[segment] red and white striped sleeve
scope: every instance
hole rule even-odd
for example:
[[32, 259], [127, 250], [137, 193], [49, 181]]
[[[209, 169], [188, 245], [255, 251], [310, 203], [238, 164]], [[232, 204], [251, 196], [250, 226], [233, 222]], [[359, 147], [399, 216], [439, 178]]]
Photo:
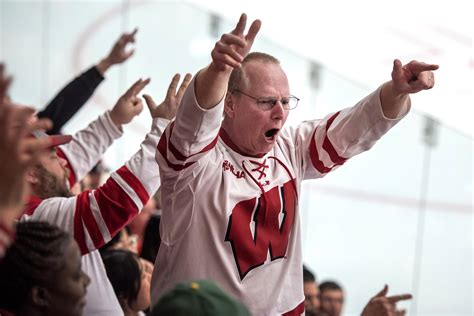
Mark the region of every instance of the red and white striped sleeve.
[[344, 164], [346, 160], [360, 153], [368, 150], [391, 128], [395, 125], [409, 112], [410, 106], [410, 100], [408, 100], [407, 111], [394, 119], [390, 119], [384, 116], [381, 105], [380, 95], [381, 87], [360, 101], [354, 106], [329, 115], [322, 120], [306, 121], [300, 124], [296, 130], [296, 146], [298, 154], [302, 157], [303, 175], [303, 179], [318, 178], [324, 176], [331, 171]]
[[157, 160], [163, 172], [167, 172], [176, 173], [193, 165], [214, 147], [218, 139], [218, 134], [221, 124], [223, 112], [223, 99], [214, 107], [207, 110], [200, 107], [196, 99], [194, 87], [195, 82], [193, 78], [183, 97], [181, 106], [179, 108], [175, 121], [170, 124], [166, 130], [158, 145], [157, 156]]
[[156, 146], [163, 130], [169, 121], [161, 119], [154, 119], [152, 132], [148, 134], [137, 153], [123, 166], [110, 175], [106, 183], [97, 189], [83, 192], [76, 197], [66, 198], [55, 197], [43, 200], [32, 198], [26, 208], [21, 220], [35, 219], [50, 222], [73, 234], [83, 254], [99, 248], [106, 243], [138, 214], [149, 199], [157, 190], [159, 186], [159, 169], [155, 157]]
[[110, 112], [107, 111], [92, 122], [84, 129], [75, 134], [70, 143], [57, 147], [57, 152], [58, 156], [66, 160], [70, 173], [69, 183], [71, 187], [78, 181], [82, 180], [87, 174], [97, 163], [103, 155], [106, 150], [112, 145], [113, 141], [119, 138], [124, 132], [114, 124], [110, 117]]

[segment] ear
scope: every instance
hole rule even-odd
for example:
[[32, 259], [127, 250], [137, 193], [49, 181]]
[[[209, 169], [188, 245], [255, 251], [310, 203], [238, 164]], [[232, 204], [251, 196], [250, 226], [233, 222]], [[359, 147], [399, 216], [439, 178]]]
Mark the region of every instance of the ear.
[[26, 179], [28, 183], [33, 184], [37, 184], [39, 181], [39, 177], [38, 179], [37, 172], [33, 169], [35, 168], [29, 167], [26, 173]]
[[42, 287], [41, 287], [36, 286], [31, 289], [31, 300], [33, 305], [36, 306], [41, 307], [45, 307], [49, 305], [48, 299], [49, 295], [48, 290]]
[[231, 118], [233, 118], [235, 114], [235, 105], [232, 94], [231, 93], [227, 93], [225, 99], [224, 107], [224, 111], [227, 116]]

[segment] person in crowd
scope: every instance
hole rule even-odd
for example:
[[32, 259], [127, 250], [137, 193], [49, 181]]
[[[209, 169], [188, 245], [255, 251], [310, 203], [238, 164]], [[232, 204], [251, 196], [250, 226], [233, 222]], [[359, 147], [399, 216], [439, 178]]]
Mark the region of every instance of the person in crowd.
[[82, 107], [90, 98], [97, 87], [104, 79], [105, 74], [112, 65], [120, 64], [128, 60], [134, 53], [133, 49], [127, 51], [127, 46], [135, 42], [135, 36], [138, 30], [136, 29], [130, 33], [123, 33], [115, 43], [108, 55], [102, 59], [98, 64], [92, 67], [74, 79], [63, 88], [52, 100], [45, 108], [37, 113], [38, 118], [50, 118], [53, 122], [53, 128], [47, 131], [49, 134], [54, 135], [59, 134], [62, 128]]
[[[147, 204], [143, 208], [142, 212], [133, 219], [128, 226], [130, 230], [131, 234], [137, 237], [137, 247], [138, 253], [141, 253], [145, 231], [146, 226], [150, 219], [156, 212], [156, 203], [154, 198], [150, 198]], [[158, 229], [155, 234], [159, 235]]]
[[136, 254], [138, 254], [137, 241], [137, 236], [131, 233], [129, 228], [130, 227], [126, 226], [120, 230], [116, 235], [112, 237], [110, 241], [101, 247], [99, 250], [101, 254], [109, 250], [124, 249]]
[[319, 284], [320, 300], [320, 304], [321, 310], [329, 316], [341, 316], [344, 302], [344, 292], [340, 284], [334, 281], [326, 281]]
[[151, 316], [219, 316], [223, 315], [230, 316], [250, 316], [251, 314], [246, 306], [221, 289], [220, 287], [210, 280], [199, 280], [180, 283], [176, 285], [161, 298], [151, 311]]
[[102, 253], [102, 257], [108, 277], [111, 283], [125, 316], [133, 316], [144, 315], [142, 312], [150, 307], [150, 282], [153, 265], [140, 258], [134, 253], [124, 249], [118, 249], [114, 250], [108, 250]]
[[20, 223], [16, 227], [16, 239], [6, 253], [4, 259], [0, 263], [0, 308], [17, 316], [49, 315], [82, 316], [85, 303], [86, 289], [91, 281], [81, 268], [81, 257], [79, 249], [71, 235], [52, 225], [45, 222], [29, 221]]
[[320, 297], [319, 290], [317, 282], [316, 277], [310, 270], [303, 265], [303, 289], [304, 293], [305, 301], [304, 307], [307, 314], [314, 315], [318, 315], [320, 308]]
[[76, 196], [71, 196], [69, 189], [76, 182], [81, 180], [99, 160], [103, 153], [122, 132], [122, 125], [130, 122], [143, 109], [142, 101], [137, 95], [147, 85], [149, 80], [139, 80], [131, 86], [125, 94], [121, 96], [111, 111], [107, 111], [83, 130], [74, 135], [70, 143], [54, 148], [39, 157], [39, 163], [28, 169], [26, 177], [32, 193], [20, 220], [41, 220], [55, 224], [73, 235], [81, 251], [84, 270], [92, 279], [87, 296], [87, 303], [84, 310], [84, 315], [119, 315], [123, 313], [107, 277], [98, 249], [106, 243], [137, 215], [150, 197], [159, 187], [159, 171], [155, 158], [156, 146], [163, 130], [175, 114], [181, 97], [192, 76], [188, 74], [177, 91], [180, 75], [175, 75], [171, 83], [165, 100], [157, 107], [147, 95], [147, 104], [153, 119], [151, 131], [147, 135], [140, 148], [123, 166], [111, 174], [107, 181], [96, 190], [85, 191]]
[[174, 122], [167, 127], [158, 145], [157, 160], [160, 168], [163, 206], [161, 221], [161, 242], [152, 279], [152, 305], [176, 283], [188, 280], [210, 279], [243, 302], [254, 315], [302, 314], [304, 310], [300, 221], [298, 214], [298, 201], [301, 180], [319, 178], [342, 165], [348, 159], [371, 148], [382, 136], [408, 113], [410, 106], [410, 94], [433, 88], [434, 82], [433, 72], [439, 66], [413, 61], [403, 66], [398, 59], [393, 64], [392, 78], [354, 106], [329, 115], [325, 119], [304, 121], [296, 128], [283, 128], [290, 111], [296, 107], [299, 99], [291, 94], [287, 76], [276, 58], [264, 53], [249, 53], [261, 25], [259, 20], [254, 21], [245, 35], [246, 17], [243, 13], [233, 32], [222, 35], [211, 52], [212, 61], [209, 66], [199, 71], [187, 90]]
[[161, 239], [159, 231], [161, 215], [159, 214], [153, 214], [149, 219], [145, 229], [141, 250], [140, 257], [147, 260], [154, 263], [159, 250]]
[[53, 144], [59, 144], [69, 140], [69, 136], [59, 136], [40, 139], [36, 139], [29, 136], [32, 131], [50, 128], [52, 125], [50, 119], [35, 119], [33, 115], [35, 110], [32, 108], [12, 103], [7, 97], [9, 87], [12, 81], [12, 79], [6, 75], [5, 65], [0, 62], [0, 175], [0, 224], [0, 260], [4, 255], [6, 250], [15, 238], [15, 231], [14, 222], [21, 214], [25, 200], [29, 193], [28, 186], [26, 182], [26, 173], [27, 169], [36, 163], [39, 157], [40, 153], [46, 150]]

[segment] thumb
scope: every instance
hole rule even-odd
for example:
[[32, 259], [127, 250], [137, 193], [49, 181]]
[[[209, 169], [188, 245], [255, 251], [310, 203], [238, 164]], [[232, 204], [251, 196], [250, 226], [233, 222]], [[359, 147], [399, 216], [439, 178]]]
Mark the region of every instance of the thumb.
[[386, 295], [388, 292], [388, 285], [385, 284], [383, 289], [374, 296], [374, 298], [386, 296]]
[[148, 108], [150, 112], [151, 114], [157, 106], [154, 101], [150, 95], [144, 94], [143, 97], [145, 100]]

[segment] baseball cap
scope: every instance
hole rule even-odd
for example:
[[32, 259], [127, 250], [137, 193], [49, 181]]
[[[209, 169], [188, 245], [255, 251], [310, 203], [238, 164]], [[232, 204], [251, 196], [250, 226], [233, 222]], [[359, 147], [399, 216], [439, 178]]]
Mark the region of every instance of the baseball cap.
[[166, 315], [181, 316], [250, 316], [251, 315], [247, 308], [241, 303], [227, 294], [214, 283], [208, 280], [197, 280], [178, 284], [171, 290], [164, 295], [152, 309], [151, 316], [164, 316]]
[[33, 136], [39, 139], [40, 138], [48, 137], [50, 141], [50, 145], [49, 148], [52, 148], [60, 145], [65, 144], [71, 141], [72, 137], [71, 135], [49, 135], [44, 132], [40, 130], [36, 130], [31, 132]]

